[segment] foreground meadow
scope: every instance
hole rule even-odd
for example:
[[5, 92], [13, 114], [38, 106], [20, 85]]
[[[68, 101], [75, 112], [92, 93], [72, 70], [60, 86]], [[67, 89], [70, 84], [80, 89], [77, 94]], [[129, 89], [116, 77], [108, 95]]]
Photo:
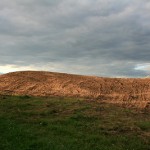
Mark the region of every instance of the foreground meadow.
[[0, 96], [0, 149], [3, 150], [150, 150], [150, 113], [146, 110], [138, 110], [134, 109], [124, 108], [110, 104], [101, 103], [97, 101], [90, 101], [76, 98], [40, 97], [18, 96]]

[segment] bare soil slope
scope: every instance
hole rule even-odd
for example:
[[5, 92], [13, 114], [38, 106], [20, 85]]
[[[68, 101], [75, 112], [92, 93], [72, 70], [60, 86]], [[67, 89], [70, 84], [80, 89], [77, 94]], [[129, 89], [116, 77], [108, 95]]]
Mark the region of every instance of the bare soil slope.
[[112, 78], [105, 78], [89, 76], [74, 75], [61, 73], [48, 72], [26, 71], [21, 72], [17, 72], [0, 75], [0, 94], [15, 95], [21, 95], [44, 96], [59, 96], [78, 97], [82, 97], [90, 99], [95, 99], [112, 103], [117, 103], [126, 106], [134, 106], [144, 108], [149, 108], [150, 102], [150, 79], [146, 78], [140, 79], [134, 79]]

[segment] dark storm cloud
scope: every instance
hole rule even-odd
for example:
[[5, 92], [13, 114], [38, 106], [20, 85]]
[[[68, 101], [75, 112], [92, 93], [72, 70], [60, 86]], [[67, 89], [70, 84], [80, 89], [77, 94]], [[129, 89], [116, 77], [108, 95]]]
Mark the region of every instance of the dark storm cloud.
[[150, 2], [147, 0], [127, 0], [123, 1], [115, 0], [105, 0], [107, 1], [99, 0], [75, 0], [77, 1], [69, 0], [21, 0], [0, 0], [0, 68], [6, 68], [3, 72], [11, 71], [17, 69], [40, 69], [52, 71], [58, 71], [72, 73], [86, 74], [108, 76], [115, 76], [140, 77], [149, 75], [149, 70], [137, 69], [137, 65], [144, 65], [149, 63], [150, 49]]

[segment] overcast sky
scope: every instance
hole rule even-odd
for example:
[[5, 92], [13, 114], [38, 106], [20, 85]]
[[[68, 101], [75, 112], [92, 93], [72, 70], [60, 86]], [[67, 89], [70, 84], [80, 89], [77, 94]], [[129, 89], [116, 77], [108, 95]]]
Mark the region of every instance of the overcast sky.
[[90, 75], [116, 77], [142, 77], [149, 76], [150, 72], [150, 0], [0, 0], [0, 72], [3, 73], [22, 70], [40, 70], [81, 74]]

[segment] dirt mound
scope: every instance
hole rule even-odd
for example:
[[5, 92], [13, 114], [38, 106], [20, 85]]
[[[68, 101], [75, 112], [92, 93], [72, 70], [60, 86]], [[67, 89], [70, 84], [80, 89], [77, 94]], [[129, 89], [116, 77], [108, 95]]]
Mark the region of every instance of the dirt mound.
[[74, 75], [61, 73], [47, 72], [25, 71], [23, 72], [17, 72], [0, 75], [0, 94], [15, 95], [21, 95], [44, 96], [59, 96], [84, 97], [90, 99], [95, 99], [109, 102], [113, 103], [117, 103], [126, 106], [136, 106], [144, 108], [149, 108], [150, 100], [150, 79], [146, 78], [140, 79], [135, 79], [129, 78], [131, 79], [115, 78], [107, 78], [88, 76]]

